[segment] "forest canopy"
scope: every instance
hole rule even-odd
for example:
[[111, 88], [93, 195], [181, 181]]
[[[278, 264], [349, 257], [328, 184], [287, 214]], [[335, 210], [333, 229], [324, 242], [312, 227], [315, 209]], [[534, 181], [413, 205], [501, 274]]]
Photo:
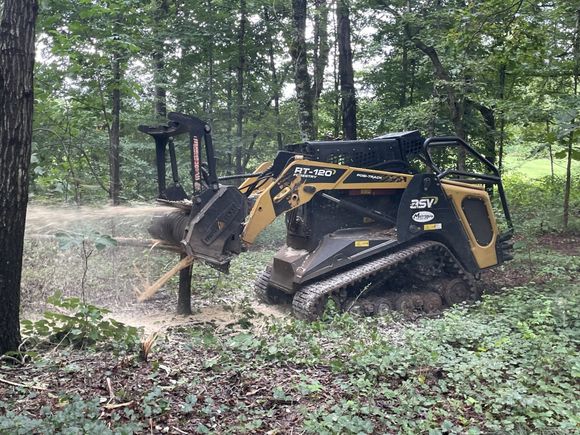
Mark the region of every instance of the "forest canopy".
[[[192, 114], [210, 122], [214, 133], [220, 174], [245, 172], [272, 158], [282, 145], [306, 139], [345, 138], [345, 117], [355, 116], [354, 133], [360, 138], [370, 138], [390, 131], [419, 130], [426, 136], [452, 134], [462, 136], [500, 167], [522, 167], [527, 159], [544, 158], [551, 161], [551, 173], [563, 175], [569, 155], [573, 161], [580, 157], [575, 132], [578, 128], [578, 12], [572, 2], [417, 0], [384, 2], [375, 0], [266, 2], [241, 0], [169, 1], [112, 0], [108, 1], [58, 0], [42, 3], [37, 31], [36, 97], [32, 177], [32, 194], [79, 203], [112, 197], [115, 201], [153, 198], [155, 185], [152, 144], [135, 129], [138, 124], [161, 121], [168, 110]], [[345, 57], [350, 48], [355, 90], [349, 91]], [[311, 113], [304, 125], [302, 114]]]

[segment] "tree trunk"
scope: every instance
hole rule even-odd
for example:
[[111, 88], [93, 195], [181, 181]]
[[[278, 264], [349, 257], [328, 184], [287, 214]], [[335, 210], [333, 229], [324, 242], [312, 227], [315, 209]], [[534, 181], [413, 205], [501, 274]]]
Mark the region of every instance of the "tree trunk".
[[354, 73], [352, 63], [351, 36], [350, 21], [350, 13], [348, 5], [348, 0], [338, 0], [336, 9], [337, 17], [338, 31], [337, 35], [339, 52], [339, 74], [342, 103], [342, 119], [344, 139], [357, 139], [356, 101], [354, 82]]
[[317, 104], [323, 90], [324, 74], [328, 59], [330, 48], [328, 41], [328, 6], [325, 0], [314, 0], [315, 9], [314, 26], [314, 46], [313, 65], [314, 71], [313, 76], [314, 80], [313, 87], [315, 106]]
[[293, 16], [293, 30], [290, 51], [294, 66], [294, 77], [298, 107], [298, 116], [300, 133], [303, 140], [315, 139], [315, 133], [313, 111], [313, 104], [314, 100], [311, 90], [311, 82], [308, 67], [305, 36], [306, 26], [307, 4], [307, 0], [292, 0]]
[[275, 59], [274, 40], [273, 33], [270, 25], [272, 18], [267, 7], [264, 10], [264, 19], [267, 27], [269, 64], [271, 79], [271, 84], [274, 106], [274, 111], [276, 130], [276, 134], [277, 146], [280, 151], [284, 148], [283, 138], [281, 126], [280, 111], [280, 86]]
[[[574, 131], [571, 131], [569, 135], [568, 151], [567, 156], [566, 175], [563, 210], [563, 225], [565, 230], [567, 230], [569, 222], [569, 211], [571, 187], [572, 178], [571, 174], [572, 156], [574, 140]], [[574, 58], [573, 87], [574, 96], [578, 97], [578, 85], [580, 74], [580, 8], [576, 10], [576, 18], [575, 33], [573, 47]], [[571, 124], [574, 124], [575, 120], [572, 120]]]
[[550, 163], [550, 168], [551, 180], [553, 183], [555, 174], [554, 173], [554, 160], [552, 142], [551, 138], [549, 137], [550, 133], [550, 121], [548, 118], [546, 121], [546, 135], [548, 139], [548, 147]]
[[[333, 80], [334, 84], [333, 91], [334, 89], [333, 100], [333, 128], [334, 126], [333, 135], [334, 139], [338, 138], [340, 134], [341, 117], [340, 102], [340, 88], [337, 58], [336, 53], [338, 53], [338, 42], [337, 38], [334, 38], [334, 51], [335, 55], [333, 57]], [[333, 14], [334, 20], [334, 29], [336, 35], [338, 31], [337, 19], [336, 14]]]
[[413, 58], [410, 62], [410, 66], [411, 76], [409, 93], [408, 102], [409, 106], [414, 104], [414, 95], [416, 79], [416, 62]]
[[167, 111], [166, 100], [166, 91], [165, 68], [165, 64], [162, 50], [154, 52], [155, 80], [155, 115], [161, 120], [166, 118]]
[[314, 0], [315, 11], [314, 20], [314, 42], [313, 65], [313, 114], [314, 120], [315, 136], [318, 137], [318, 110], [320, 97], [323, 89], [324, 81], [324, 75], [328, 60], [330, 50], [330, 46], [328, 40], [328, 20], [329, 8], [325, 0]]
[[[504, 108], [502, 107], [499, 117], [500, 131], [499, 137], [498, 168], [501, 174], [503, 167], [504, 142], [505, 138], [505, 121]], [[506, 67], [505, 63], [501, 63], [499, 71], [499, 99], [503, 102], [505, 95], [506, 73]]]
[[470, 104], [480, 112], [484, 121], [486, 132], [484, 138], [485, 149], [484, 154], [487, 159], [493, 164], [495, 164], [497, 155], [496, 150], [495, 138], [496, 136], [496, 127], [495, 114], [494, 110], [478, 102], [466, 98], [466, 102]]
[[120, 179], [120, 122], [121, 100], [120, 92], [121, 78], [121, 62], [120, 55], [117, 51], [114, 55], [112, 68], [113, 76], [112, 105], [112, 119], [110, 133], [109, 165], [110, 173], [110, 198], [113, 205], [120, 205], [120, 192], [121, 188]]
[[155, 12], [155, 36], [154, 40], [155, 48], [153, 54], [155, 90], [155, 100], [154, 109], [156, 117], [158, 117], [161, 123], [165, 120], [167, 112], [166, 94], [167, 84], [167, 79], [165, 71], [164, 40], [163, 35], [160, 34], [160, 29], [163, 29], [166, 24], [166, 20], [168, 13], [168, 0], [161, 0], [159, 5]]
[[35, 0], [4, 0], [0, 25], [0, 302], [0, 354], [17, 350], [20, 342], [19, 311], [23, 245], [28, 194], [28, 176], [31, 152], [33, 100], [33, 83], [35, 24], [37, 13], [37, 4]]
[[235, 170], [233, 162], [233, 156], [232, 154], [235, 148], [233, 133], [233, 112], [234, 108], [233, 93], [233, 88], [234, 74], [231, 62], [228, 68], [228, 74], [226, 84], [226, 134], [228, 146], [228, 155], [227, 168], [226, 172], [229, 174]]
[[[208, 55], [208, 75], [209, 73], [208, 82], [208, 106], [207, 110], [208, 116], [208, 120], [211, 126], [213, 123], [214, 101], [214, 53], [213, 49], [214, 45], [214, 29], [213, 22], [210, 18], [209, 25], [209, 32]], [[212, 0], [207, 0], [207, 10], [211, 18], [213, 14], [213, 9]]]
[[240, 22], [238, 30], [238, 56], [237, 79], [237, 107], [236, 130], [237, 141], [236, 154], [236, 173], [242, 173], [242, 163], [243, 131], [244, 105], [244, 75], [246, 67], [245, 38], [247, 21], [246, 12], [246, 0], [240, 0]]
[[[180, 270], [179, 279], [179, 285], [177, 307], [177, 313], [183, 315], [192, 315], [191, 304], [191, 292], [192, 270], [192, 265], [189, 266]], [[188, 256], [186, 254], [182, 253], [180, 257], [181, 260], [185, 259]]]

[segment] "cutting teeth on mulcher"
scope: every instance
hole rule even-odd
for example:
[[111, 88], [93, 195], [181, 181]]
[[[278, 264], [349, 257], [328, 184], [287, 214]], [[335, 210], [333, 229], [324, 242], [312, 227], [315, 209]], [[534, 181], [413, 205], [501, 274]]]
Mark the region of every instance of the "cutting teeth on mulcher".
[[[333, 299], [341, 311], [352, 311], [364, 315], [373, 315], [391, 311], [400, 311], [407, 314], [422, 312], [428, 313], [440, 311], [443, 307], [477, 299], [478, 295], [472, 276], [466, 272], [450, 251], [443, 244], [426, 240], [386, 256], [369, 261], [329, 277], [306, 285], [297, 291], [292, 302], [293, 311], [297, 317], [306, 320], [315, 320], [321, 317], [329, 299]], [[261, 300], [272, 303], [280, 301], [280, 297], [276, 295], [276, 289], [268, 288], [264, 276], [258, 280], [256, 291]], [[414, 276], [410, 272], [416, 269], [421, 271]], [[414, 284], [415, 289], [411, 289], [410, 281]], [[431, 266], [426, 269], [425, 264]]]

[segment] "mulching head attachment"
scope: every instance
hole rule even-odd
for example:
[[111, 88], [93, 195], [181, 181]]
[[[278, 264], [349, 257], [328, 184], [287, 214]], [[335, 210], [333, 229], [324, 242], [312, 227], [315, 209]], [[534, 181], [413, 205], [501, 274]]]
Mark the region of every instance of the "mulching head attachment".
[[[222, 186], [218, 182], [210, 125], [197, 118], [173, 112], [168, 115], [169, 121], [167, 125], [153, 126], [140, 126], [139, 130], [152, 136], [156, 144], [156, 151], [159, 195], [158, 200], [164, 204], [177, 207], [178, 211], [154, 217], [149, 231], [152, 236], [174, 245], [180, 245], [187, 254], [205, 260], [215, 267], [227, 269], [231, 256], [241, 251], [241, 238], [242, 224], [248, 213], [247, 199], [233, 186]], [[179, 181], [177, 174], [177, 163], [173, 138], [187, 133], [189, 137], [188, 145], [191, 164], [192, 186], [192, 193], [189, 199]], [[173, 184], [166, 187], [166, 151], [168, 147], [173, 179]], [[202, 163], [202, 143], [205, 143], [205, 155], [206, 161]]]

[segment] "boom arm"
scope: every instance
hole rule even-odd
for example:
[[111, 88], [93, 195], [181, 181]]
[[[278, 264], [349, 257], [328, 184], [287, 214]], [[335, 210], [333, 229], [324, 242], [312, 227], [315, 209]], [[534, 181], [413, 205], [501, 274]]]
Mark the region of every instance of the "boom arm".
[[404, 174], [351, 167], [328, 163], [308, 160], [299, 155], [290, 160], [279, 176], [268, 185], [264, 190], [260, 191], [252, 208], [242, 233], [242, 240], [247, 243], [253, 243], [260, 232], [270, 225], [280, 214], [296, 208], [309, 202], [319, 192], [337, 190], [400, 189], [405, 189], [411, 178], [409, 174]]

